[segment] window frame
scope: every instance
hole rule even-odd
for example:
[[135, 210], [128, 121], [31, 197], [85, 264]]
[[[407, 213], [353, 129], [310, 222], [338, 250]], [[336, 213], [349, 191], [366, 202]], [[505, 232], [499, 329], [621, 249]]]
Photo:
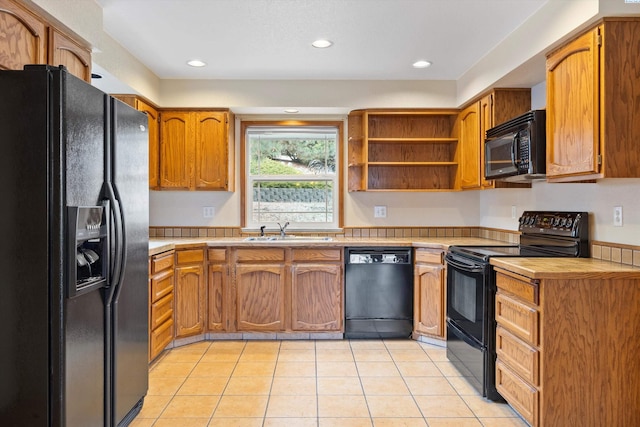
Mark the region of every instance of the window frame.
[[[249, 181], [247, 168], [248, 168], [247, 154], [248, 150], [247, 132], [247, 128], [252, 127], [317, 127], [321, 126], [337, 128], [336, 167], [336, 183], [337, 187], [334, 191], [334, 196], [336, 200], [336, 223], [339, 229], [342, 229], [344, 225], [344, 211], [343, 207], [344, 185], [344, 121], [286, 120], [281, 120], [277, 121], [241, 121], [240, 132], [240, 170], [241, 192], [241, 228], [247, 228], [247, 214], [248, 204], [247, 186]], [[316, 229], [297, 229], [300, 231], [325, 231], [325, 229], [319, 227]], [[326, 231], [332, 231], [328, 229]]]

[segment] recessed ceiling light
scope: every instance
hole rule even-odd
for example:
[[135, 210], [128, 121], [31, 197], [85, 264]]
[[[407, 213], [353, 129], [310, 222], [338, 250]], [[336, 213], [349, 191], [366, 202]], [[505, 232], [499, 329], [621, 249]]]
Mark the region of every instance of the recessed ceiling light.
[[333, 42], [330, 41], [325, 39], [317, 39], [319, 40], [315, 40], [312, 44], [313, 47], [320, 48], [328, 48], [328, 47], [332, 46]]
[[206, 66], [206, 63], [200, 60], [191, 60], [187, 62], [188, 65], [194, 67], [202, 67]]
[[299, 111], [298, 109], [290, 108], [289, 109], [285, 109], [284, 112], [286, 113], [295, 114], [293, 113], [298, 113]]
[[414, 68], [426, 68], [432, 65], [433, 64], [429, 61], [424, 60], [420, 60], [418, 61], [417, 61], [412, 64]]

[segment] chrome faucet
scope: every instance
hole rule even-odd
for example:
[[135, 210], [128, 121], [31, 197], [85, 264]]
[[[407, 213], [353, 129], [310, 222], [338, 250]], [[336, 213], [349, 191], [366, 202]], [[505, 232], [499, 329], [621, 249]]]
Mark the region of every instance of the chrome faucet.
[[280, 236], [283, 240], [286, 236], [286, 229], [289, 224], [289, 222], [287, 222], [283, 225], [282, 225], [279, 223], [277, 223], [280, 228]]

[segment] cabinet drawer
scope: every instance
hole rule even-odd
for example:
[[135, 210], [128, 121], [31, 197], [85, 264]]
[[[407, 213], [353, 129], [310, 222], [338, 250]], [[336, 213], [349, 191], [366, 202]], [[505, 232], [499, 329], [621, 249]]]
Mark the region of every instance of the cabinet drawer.
[[498, 391], [517, 412], [531, 425], [536, 427], [538, 422], [539, 398], [539, 393], [537, 389], [523, 380], [499, 360], [496, 363], [496, 387]]
[[516, 275], [513, 273], [496, 269], [496, 282], [497, 288], [513, 294], [526, 301], [537, 305], [539, 302], [539, 289], [537, 281], [529, 280], [524, 277]]
[[504, 327], [510, 332], [534, 346], [538, 346], [539, 316], [537, 310], [502, 293], [498, 292], [496, 296], [496, 320], [499, 325]]
[[151, 302], [155, 302], [173, 291], [174, 285], [174, 271], [170, 270], [152, 277], [151, 282], [151, 287], [150, 294]]
[[211, 249], [208, 249], [208, 260], [209, 262], [220, 263], [224, 263], [226, 260], [226, 249], [215, 248], [213, 249], [209, 248]]
[[174, 251], [169, 251], [171, 252], [160, 254], [161, 255], [156, 255], [152, 257], [152, 262], [151, 273], [154, 274], [158, 273], [164, 270], [172, 268], [174, 264]]
[[496, 335], [496, 347], [497, 357], [520, 375], [524, 379], [535, 386], [539, 386], [539, 350], [530, 346], [510, 333], [498, 325]]
[[436, 250], [419, 249], [415, 251], [415, 263], [420, 263], [443, 264], [443, 257], [444, 251]]
[[326, 248], [320, 248], [316, 249], [310, 248], [304, 248], [302, 249], [292, 249], [292, 257], [293, 261], [340, 261], [341, 259], [342, 249]]
[[173, 340], [174, 332], [174, 324], [173, 319], [170, 319], [164, 323], [150, 333], [150, 360], [153, 360], [157, 355], [161, 353], [164, 348]]
[[236, 249], [237, 262], [273, 261], [284, 261], [285, 257], [285, 250], [281, 248], [261, 248], [257, 249], [252, 248], [252, 249]]
[[153, 330], [157, 328], [165, 322], [170, 319], [172, 319], [173, 313], [173, 294], [170, 294], [156, 302], [151, 305], [150, 322], [150, 330]]
[[184, 250], [176, 251], [176, 260], [177, 264], [199, 263], [203, 262], [205, 257], [204, 249], [192, 249], [190, 250]]

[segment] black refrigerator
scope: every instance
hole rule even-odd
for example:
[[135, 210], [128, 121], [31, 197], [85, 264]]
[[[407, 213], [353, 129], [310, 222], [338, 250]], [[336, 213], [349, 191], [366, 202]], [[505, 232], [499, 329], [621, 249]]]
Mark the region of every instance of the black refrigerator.
[[0, 214], [0, 426], [127, 426], [140, 410], [148, 387], [148, 137], [146, 116], [68, 73], [64, 67], [33, 66], [17, 71], [0, 71], [0, 182], [2, 204]]

